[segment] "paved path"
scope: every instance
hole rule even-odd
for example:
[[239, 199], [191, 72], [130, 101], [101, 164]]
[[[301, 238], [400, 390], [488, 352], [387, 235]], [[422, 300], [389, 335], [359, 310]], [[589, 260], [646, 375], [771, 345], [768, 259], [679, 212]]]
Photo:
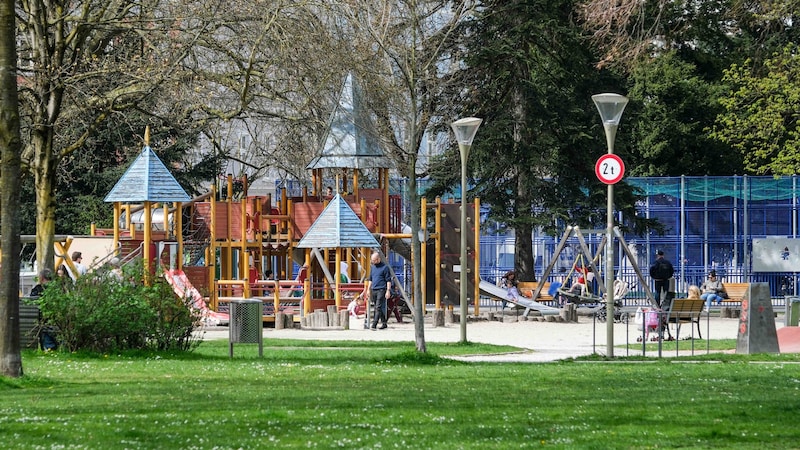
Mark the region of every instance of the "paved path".
[[[524, 351], [508, 354], [475, 356], [460, 359], [505, 362], [535, 362], [554, 361], [596, 353], [602, 355], [607, 353], [607, 327], [605, 323], [593, 322], [591, 317], [580, 316], [578, 323], [523, 321], [518, 322], [470, 321], [467, 327], [467, 341], [520, 347]], [[375, 331], [363, 329], [363, 320], [351, 320], [351, 330], [264, 329], [263, 338], [325, 340], [414, 341], [414, 329], [411, 323], [397, 323], [391, 318], [388, 329]], [[635, 344], [642, 331], [633, 323], [627, 324], [617, 323], [613, 327], [614, 343], [614, 356], [641, 355], [641, 348], [631, 349], [622, 348], [626, 343]], [[738, 319], [726, 319], [712, 317], [707, 321], [705, 317], [701, 321], [702, 336], [712, 339], [737, 339]], [[428, 321], [425, 328], [425, 342], [457, 342], [461, 339], [459, 323], [447, 324], [443, 327], [433, 327]], [[692, 334], [688, 324], [683, 324], [679, 344], [681, 354], [691, 354], [692, 341], [682, 339]], [[204, 339], [227, 339], [229, 334], [227, 327], [205, 328]], [[676, 356], [675, 349], [670, 352], [663, 350], [662, 357]], [[776, 328], [783, 327], [783, 318], [776, 319]], [[695, 347], [695, 353], [705, 353], [707, 349]], [[657, 357], [657, 352], [648, 351], [645, 355]], [[695, 343], [702, 346], [705, 341]]]

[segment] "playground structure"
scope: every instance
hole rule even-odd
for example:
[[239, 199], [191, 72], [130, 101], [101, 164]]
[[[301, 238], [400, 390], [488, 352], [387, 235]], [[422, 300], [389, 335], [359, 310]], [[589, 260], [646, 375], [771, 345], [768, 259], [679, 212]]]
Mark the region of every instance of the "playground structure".
[[[264, 304], [264, 321], [274, 321], [276, 312], [301, 315], [332, 305], [344, 310], [349, 298], [363, 291], [370, 255], [377, 247], [386, 254], [391, 247], [410, 261], [410, 254], [404, 251], [410, 234], [401, 232], [399, 198], [392, 195], [389, 202], [381, 202], [385, 189], [354, 189], [354, 193], [327, 198], [315, 192], [294, 198], [283, 196], [273, 205], [271, 196], [247, 196], [246, 180], [241, 180], [238, 193], [233, 178], [229, 177], [221, 196], [216, 186], [212, 186], [210, 193], [181, 205], [186, 224], [179, 230], [174, 225], [178, 205], [156, 206], [164, 210], [158, 217], [168, 217], [166, 228], [162, 220], [151, 233], [152, 266], [160, 265], [192, 289], [207, 299], [211, 311], [226, 312], [230, 301], [241, 298], [259, 298]], [[437, 202], [430, 205], [423, 199], [421, 219], [426, 224], [430, 213], [434, 216], [433, 229], [427, 232], [428, 241], [421, 245], [423, 300], [438, 309], [458, 304], [458, 236], [447, 219], [458, 219], [459, 204]], [[127, 221], [142, 205], [127, 204], [119, 207], [122, 212], [114, 230], [95, 230], [96, 234], [112, 234], [118, 237], [114, 245], [126, 261], [141, 254], [144, 247], [144, 224]], [[339, 233], [337, 227], [344, 222], [341, 218], [325, 223], [324, 208], [342, 203], [369, 233], [372, 244], [360, 246], [348, 244], [348, 235]], [[475, 243], [479, 240], [477, 226], [471, 230], [469, 271], [475, 287], [479, 284]], [[303, 240], [315, 236], [327, 237], [336, 242], [302, 245]], [[270, 269], [276, 278], [266, 280], [262, 275]], [[478, 217], [477, 200], [469, 215]], [[301, 266], [295, 277], [294, 265]], [[472, 289], [474, 300], [480, 294]]]
[[[284, 189], [275, 195], [250, 196], [247, 175], [219, 177], [205, 194], [191, 199], [149, 146], [149, 129], [145, 130], [144, 149], [104, 200], [115, 205], [113, 229], [92, 228], [92, 236], [112, 239], [112, 251], [101, 260], [119, 257], [123, 263], [142, 257], [146, 280], [162, 269], [178, 294], [191, 296], [196, 306], [215, 321], [224, 321], [231, 300], [246, 298], [262, 299], [264, 321], [274, 321], [278, 313], [300, 316], [332, 305], [344, 310], [348, 298], [364, 290], [363, 280], [368, 276], [370, 254], [378, 247], [385, 256], [391, 250], [412, 262], [409, 227], [403, 224], [401, 196], [389, 194], [389, 169], [394, 164], [383, 154], [368, 116], [360, 113], [356, 83], [348, 75], [320, 154], [306, 167], [311, 171], [310, 193], [306, 186], [299, 196], [290, 197]], [[423, 198], [420, 210], [421, 235], [420, 282], [423, 288], [420, 301], [437, 309], [451, 308], [460, 303], [459, 271], [468, 272], [467, 301], [474, 303], [474, 314], [479, 314], [480, 278], [479, 200], [467, 209], [468, 230], [460, 230], [459, 216], [462, 205], [437, 201], [429, 205]], [[342, 210], [352, 224], [354, 217], [371, 238], [354, 245], [350, 229], [342, 226]], [[318, 224], [331, 202], [339, 215], [336, 220]], [[467, 262], [460, 262], [460, 235], [467, 232]], [[309, 234], [316, 226], [318, 236], [326, 239], [309, 239]]]
[[[363, 280], [368, 276], [370, 254], [377, 249], [386, 255], [390, 248], [410, 261], [409, 233], [403, 228], [400, 196], [389, 194], [389, 164], [381, 153], [360, 152], [353, 146], [354, 153], [343, 155], [341, 148], [326, 150], [308, 166], [312, 173], [311, 192], [305, 187], [300, 196], [289, 197], [284, 189], [275, 200], [271, 195], [249, 196], [247, 177], [235, 178], [231, 175], [216, 181], [206, 194], [190, 199], [150, 148], [148, 129], [142, 152], [106, 197], [106, 202], [114, 202], [114, 226], [110, 229], [92, 228], [92, 236], [111, 236], [113, 250], [107, 257], [118, 256], [124, 263], [138, 257], [144, 261], [146, 279], [161, 268], [180, 295], [192, 296], [196, 306], [216, 322], [224, 322], [231, 300], [255, 297], [263, 302], [263, 321], [274, 321], [277, 314], [291, 314], [296, 318], [333, 305], [340, 310], [345, 308], [349, 298], [364, 290]], [[479, 200], [469, 209], [468, 264], [462, 269], [459, 259], [459, 227], [456, 223], [461, 205], [437, 201], [430, 205], [423, 199], [421, 206], [421, 223], [428, 224], [429, 214], [433, 214], [432, 227], [424, 227], [421, 251], [421, 282], [424, 287], [422, 301], [439, 309], [459, 304], [458, 270], [468, 270], [470, 298], [478, 315], [479, 281]], [[335, 190], [332, 196], [322, 188], [335, 175]], [[263, 275], [268, 271], [274, 275], [268, 279]]]

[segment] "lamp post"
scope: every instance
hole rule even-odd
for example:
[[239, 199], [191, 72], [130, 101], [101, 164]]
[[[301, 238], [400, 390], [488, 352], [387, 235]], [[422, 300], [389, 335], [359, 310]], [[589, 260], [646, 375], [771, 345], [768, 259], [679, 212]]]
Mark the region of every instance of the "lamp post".
[[461, 159], [461, 181], [460, 254], [460, 324], [461, 342], [466, 344], [467, 340], [466, 332], [467, 316], [468, 307], [467, 302], [467, 210], [466, 202], [467, 200], [467, 191], [466, 170], [469, 153], [473, 140], [482, 121], [482, 119], [470, 117], [457, 120], [451, 124], [458, 143]]
[[[614, 190], [613, 183], [609, 183], [607, 187], [607, 201], [606, 260], [605, 275], [607, 318], [607, 357], [613, 357], [613, 345], [614, 307], [614, 269], [613, 246], [613, 226]], [[611, 93], [594, 94], [592, 98], [600, 114], [606, 136], [608, 155], [614, 154], [614, 145], [617, 129], [622, 115], [628, 100], [625, 96]]]

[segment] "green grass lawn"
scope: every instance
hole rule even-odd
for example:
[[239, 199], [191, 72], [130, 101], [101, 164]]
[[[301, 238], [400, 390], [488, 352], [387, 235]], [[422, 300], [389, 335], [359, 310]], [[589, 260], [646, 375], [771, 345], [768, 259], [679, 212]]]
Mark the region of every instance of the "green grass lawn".
[[483, 353], [514, 350], [485, 345], [429, 344], [429, 355], [417, 355], [411, 343], [375, 342], [314, 342], [295, 340], [265, 340], [264, 358], [258, 358], [256, 345], [236, 344], [234, 359], [229, 359], [227, 340], [204, 342], [196, 352], [186, 355], [154, 354], [99, 355], [30, 352], [23, 355], [25, 378], [0, 380], [0, 445], [4, 448], [127, 449], [348, 448], [499, 449], [540, 447], [563, 448], [797, 448], [800, 444], [797, 414], [800, 409], [800, 366], [797, 355], [714, 355], [713, 361], [684, 363], [672, 358], [642, 363], [621, 358], [609, 362], [597, 357], [551, 364], [510, 364], [462, 363], [439, 358], [434, 355]]

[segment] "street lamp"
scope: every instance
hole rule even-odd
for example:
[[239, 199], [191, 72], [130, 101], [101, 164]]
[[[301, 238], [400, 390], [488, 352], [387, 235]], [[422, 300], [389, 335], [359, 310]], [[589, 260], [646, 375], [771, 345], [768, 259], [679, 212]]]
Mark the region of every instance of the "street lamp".
[[[607, 357], [613, 357], [614, 294], [614, 277], [613, 238], [613, 214], [614, 202], [613, 198], [614, 192], [613, 183], [609, 183], [607, 187], [607, 197], [606, 261], [605, 274], [607, 321]], [[625, 96], [611, 93], [594, 94], [592, 98], [600, 114], [606, 137], [608, 154], [614, 154], [614, 143], [618, 126], [628, 100]]]
[[466, 344], [467, 340], [466, 334], [467, 314], [468, 307], [467, 302], [467, 207], [466, 203], [467, 199], [467, 187], [466, 170], [469, 153], [473, 140], [482, 121], [482, 119], [470, 117], [457, 120], [451, 124], [458, 143], [461, 159], [461, 186], [460, 249], [460, 322], [461, 342]]

